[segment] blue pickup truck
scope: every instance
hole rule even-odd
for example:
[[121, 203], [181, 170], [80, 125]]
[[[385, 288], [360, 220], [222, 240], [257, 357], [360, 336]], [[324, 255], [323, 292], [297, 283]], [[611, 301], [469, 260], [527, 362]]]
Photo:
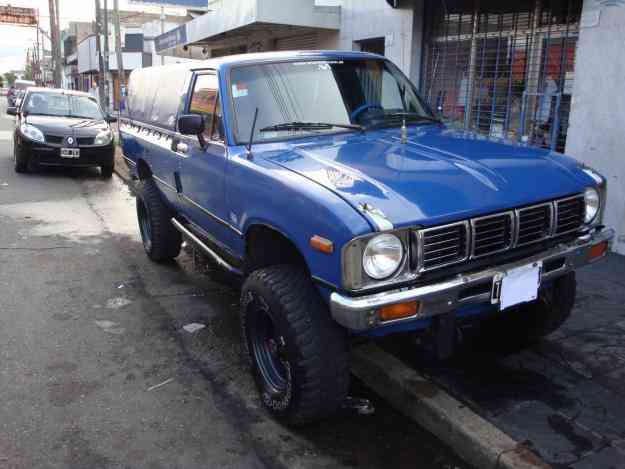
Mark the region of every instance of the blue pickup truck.
[[[605, 257], [615, 233], [602, 225], [607, 181], [600, 175], [567, 156], [459, 131], [442, 124], [400, 69], [379, 55], [355, 52], [290, 52], [240, 55], [193, 63], [134, 70], [130, 76], [127, 111], [119, 126], [125, 159], [136, 182], [138, 220], [145, 251], [154, 262], [170, 261], [178, 255], [184, 238], [242, 280], [240, 320], [244, 353], [248, 356], [263, 403], [274, 415], [296, 425], [332, 414], [348, 395], [351, 341], [356, 337], [427, 331], [439, 356], [452, 353], [459, 324], [468, 318], [501, 320], [502, 329], [532, 341], [552, 332], [568, 318], [576, 297], [575, 269]], [[504, 328], [506, 321], [516, 321], [514, 328]]]

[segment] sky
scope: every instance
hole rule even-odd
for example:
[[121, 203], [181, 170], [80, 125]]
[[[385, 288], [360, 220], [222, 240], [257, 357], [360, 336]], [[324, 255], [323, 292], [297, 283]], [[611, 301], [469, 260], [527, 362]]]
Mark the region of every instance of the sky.
[[[36, 40], [36, 28], [4, 25], [0, 25], [0, 74], [13, 70], [22, 70], [24, 67], [27, 49], [32, 47]], [[65, 28], [70, 21], [95, 21], [95, 0], [58, 0], [60, 17], [61, 29]], [[41, 28], [49, 32], [48, 0], [0, 0], [0, 4], [34, 8], [39, 10]], [[128, 0], [119, 0], [119, 7], [123, 10], [129, 10], [158, 11], [158, 7], [148, 7], [130, 4]], [[113, 0], [108, 0], [109, 9], [113, 7]], [[49, 43], [46, 38], [46, 49], [49, 49]], [[105, 0], [100, 0], [102, 6]]]

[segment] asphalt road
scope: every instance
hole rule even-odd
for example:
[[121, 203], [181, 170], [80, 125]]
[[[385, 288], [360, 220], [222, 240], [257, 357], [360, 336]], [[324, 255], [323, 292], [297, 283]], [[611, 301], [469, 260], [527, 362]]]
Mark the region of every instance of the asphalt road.
[[[139, 242], [132, 192], [116, 177], [106, 182], [96, 170], [69, 171], [50, 168], [38, 174], [16, 175], [13, 170], [11, 137], [13, 121], [4, 114], [4, 101], [0, 107], [0, 468], [115, 468], [286, 467], [293, 468], [352, 467], [461, 468], [468, 467], [432, 436], [388, 407], [386, 403], [355, 382], [352, 394], [372, 399], [377, 411], [373, 416], [345, 415], [301, 429], [289, 429], [268, 417], [259, 404], [254, 387], [240, 356], [238, 333], [238, 290], [217, 280], [221, 276], [199, 273], [190, 255], [184, 254], [176, 262], [166, 266], [149, 263]], [[206, 326], [192, 333], [182, 328], [192, 322]]]

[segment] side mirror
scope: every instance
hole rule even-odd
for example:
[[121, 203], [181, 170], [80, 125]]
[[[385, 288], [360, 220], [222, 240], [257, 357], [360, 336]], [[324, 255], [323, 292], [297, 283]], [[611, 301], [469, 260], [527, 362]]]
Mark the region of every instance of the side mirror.
[[202, 134], [205, 130], [205, 125], [204, 116], [197, 114], [188, 114], [179, 116], [178, 121], [178, 129], [181, 134], [186, 135], [198, 135]]
[[109, 114], [108, 113], [105, 117], [105, 121], [109, 123], [113, 123], [117, 122], [117, 117], [113, 115]]
[[6, 108], [6, 114], [15, 116], [16, 114], [17, 116], [17, 107], [13, 106], [11, 106]]

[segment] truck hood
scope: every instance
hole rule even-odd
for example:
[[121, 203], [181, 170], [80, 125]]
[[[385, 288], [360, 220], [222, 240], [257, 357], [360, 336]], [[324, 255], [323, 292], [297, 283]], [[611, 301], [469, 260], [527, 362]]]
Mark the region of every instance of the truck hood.
[[396, 227], [411, 225], [430, 226], [578, 193], [594, 182], [572, 158], [542, 150], [485, 138], [436, 126], [410, 128], [407, 143], [401, 143], [399, 129], [387, 129], [359, 134], [353, 133], [295, 141], [267, 147], [262, 156], [334, 192], [359, 211], [363, 204], [368, 204], [381, 212]]

